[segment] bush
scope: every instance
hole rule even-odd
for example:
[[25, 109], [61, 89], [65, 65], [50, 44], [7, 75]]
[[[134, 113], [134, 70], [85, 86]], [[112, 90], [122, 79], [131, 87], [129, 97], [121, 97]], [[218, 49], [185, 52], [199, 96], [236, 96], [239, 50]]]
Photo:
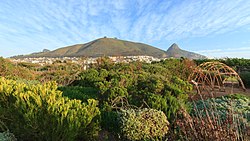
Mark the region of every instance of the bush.
[[[248, 128], [246, 125], [244, 120], [239, 116], [235, 116], [229, 112], [228, 111], [226, 119], [222, 120], [221, 121], [219, 116], [205, 114], [204, 116], [200, 115], [193, 117], [188, 114], [185, 110], [180, 110], [179, 112], [180, 116], [176, 121], [177, 126], [180, 131], [178, 132], [179, 139], [187, 141], [202, 140], [213, 140], [220, 141], [224, 140], [233, 141], [237, 141], [248, 140], [247, 133]], [[176, 139], [171, 139], [174, 140], [178, 140]]]
[[16, 79], [20, 78], [30, 80], [34, 80], [36, 75], [35, 76], [35, 72], [26, 68], [19, 66], [13, 64], [10, 60], [2, 58], [1, 56], [0, 59], [0, 76], [6, 77], [7, 78]]
[[15, 134], [10, 133], [7, 126], [0, 120], [0, 141], [16, 141], [16, 139], [14, 135]]
[[17, 140], [13, 134], [7, 131], [6, 131], [2, 133], [0, 133], [0, 141], [16, 141]]
[[[170, 81], [164, 80], [155, 75], [150, 75], [152, 76], [143, 76], [143, 80], [140, 79], [142, 78], [138, 78], [137, 84], [133, 86], [135, 91], [133, 92], [132, 96], [132, 100], [130, 100], [132, 104], [140, 102], [142, 105], [143, 103], [142, 98], [146, 103], [149, 107], [154, 109], [163, 111], [166, 115], [168, 119], [174, 119], [176, 114], [178, 110], [181, 106], [188, 107], [187, 101], [188, 97], [188, 92], [192, 89], [192, 85], [191, 85], [187, 82], [182, 80], [177, 77], [172, 77]], [[139, 104], [135, 105], [139, 107]]]
[[250, 72], [242, 72], [241, 71], [240, 76], [246, 88], [250, 88]]
[[83, 101], [83, 102], [87, 102], [88, 99], [98, 99], [98, 90], [96, 88], [90, 87], [73, 86], [67, 86], [63, 87], [60, 87], [57, 89], [63, 92], [62, 95], [71, 99], [77, 99]]
[[154, 109], [145, 109], [147, 108], [140, 110], [128, 109], [130, 110], [121, 110], [120, 114], [121, 124], [121, 132], [124, 138], [128, 139], [129, 140], [162, 140], [165, 136], [168, 130], [168, 127], [169, 123], [164, 113], [160, 111], [158, 111]]
[[117, 130], [119, 129], [119, 114], [115, 111], [104, 111], [104, 110], [101, 112], [102, 116], [101, 114], [102, 123], [101, 121], [102, 128], [108, 131], [114, 133], [112, 134], [117, 134], [121, 131]]
[[168, 70], [167, 65], [159, 64], [140, 64], [137, 66], [133, 63], [128, 64], [116, 64], [108, 69], [102, 68], [92, 68], [82, 72], [79, 76], [80, 79], [73, 84], [81, 87], [92, 87], [98, 90], [100, 103], [102, 108], [105, 103], [111, 106], [114, 105], [122, 105], [121, 101], [116, 101], [117, 97], [122, 97], [127, 99], [129, 104], [139, 107], [146, 108], [150, 107], [154, 109], [163, 111], [167, 116], [168, 119], [173, 119], [180, 106], [188, 107], [187, 102], [188, 98], [188, 94], [192, 89], [192, 85], [176, 76], [172, 76]]
[[56, 81], [59, 86], [65, 86], [69, 85], [74, 82], [74, 81], [78, 79], [77, 77], [80, 72], [82, 71], [82, 67], [79, 64], [67, 62], [61, 63], [57, 61], [56, 61], [52, 64], [48, 65], [37, 68], [39, 75], [36, 79], [37, 79], [43, 82], [54, 81]]
[[[214, 107], [216, 107], [216, 114], [217, 114], [223, 119], [221, 120], [225, 120], [228, 112], [228, 110], [233, 110], [235, 116], [239, 114], [243, 116], [249, 123], [250, 126], [250, 104], [249, 106], [250, 101], [250, 97], [238, 94], [231, 94], [233, 95], [229, 95], [221, 97], [210, 99], [203, 101], [201, 100], [194, 103], [196, 106], [197, 110], [201, 112], [202, 115], [205, 115], [205, 113], [204, 109], [206, 108], [210, 109]], [[193, 109], [192, 114], [196, 113], [195, 112]], [[211, 114], [211, 111], [208, 113]]]
[[184, 109], [179, 110], [177, 118], [175, 122], [175, 126], [178, 127], [179, 131], [177, 137], [172, 139], [173, 140], [181, 139], [186, 140], [236, 140], [248, 140], [250, 125], [249, 119], [250, 115], [249, 102], [249, 97], [237, 94], [235, 95], [230, 95], [222, 97], [217, 98], [213, 98], [206, 100], [202, 100], [193, 102], [193, 109], [190, 114]]
[[61, 140], [59, 141], [68, 140], [66, 141], [75, 140], [78, 138], [85, 138], [89, 139], [91, 137], [88, 135], [96, 135], [96, 133], [99, 129], [97, 119], [100, 114], [99, 108], [97, 106], [98, 102], [90, 98], [87, 103], [83, 103], [79, 100], [71, 100], [68, 98], [62, 97], [62, 92], [57, 90], [57, 86], [54, 82], [50, 82], [43, 85], [38, 84], [36, 85], [28, 85], [24, 83], [19, 83], [15, 81], [11, 80], [7, 80], [3, 78], [0, 78], [0, 118], [16, 136], [20, 140]]

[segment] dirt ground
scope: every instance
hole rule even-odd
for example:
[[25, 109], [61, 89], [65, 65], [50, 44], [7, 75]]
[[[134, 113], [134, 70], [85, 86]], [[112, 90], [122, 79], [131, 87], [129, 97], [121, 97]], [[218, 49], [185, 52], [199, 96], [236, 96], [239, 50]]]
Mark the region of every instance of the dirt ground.
[[[230, 94], [242, 94], [248, 96], [250, 96], [250, 89], [246, 89], [245, 91], [241, 88], [236, 88], [226, 87], [225, 91], [221, 91], [217, 89], [213, 90], [215, 91], [208, 89], [202, 90], [201, 93], [203, 98], [206, 99], [214, 97], [219, 97]], [[195, 96], [190, 96], [190, 98], [194, 99], [192, 100], [197, 100], [201, 99], [200, 95], [193, 95]], [[196, 94], [197, 92], [196, 90], [192, 91]]]

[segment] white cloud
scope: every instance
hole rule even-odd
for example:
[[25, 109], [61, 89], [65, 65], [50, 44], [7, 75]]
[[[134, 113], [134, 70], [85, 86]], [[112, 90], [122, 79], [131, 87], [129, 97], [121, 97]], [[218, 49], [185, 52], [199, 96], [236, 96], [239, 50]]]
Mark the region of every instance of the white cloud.
[[205, 50], [195, 51], [198, 53], [200, 53], [210, 57], [221, 57], [219, 58], [223, 57], [244, 58], [249, 58], [250, 60], [250, 47], [237, 47], [239, 48], [235, 47], [237, 48], [231, 48], [221, 49]]
[[72, 0], [68, 1], [64, 0], [57, 1], [43, 0], [24, 1], [20, 0], [15, 2], [7, 1], [0, 1], [0, 42], [19, 47], [18, 44], [8, 43], [8, 38], [12, 38], [16, 39], [25, 46], [34, 47], [30, 46], [29, 42], [38, 44], [36, 48], [43, 48], [44, 42], [51, 43], [51, 45], [47, 45], [50, 49], [55, 48], [54, 44], [62, 46], [70, 44], [81, 43], [104, 36], [110, 36], [153, 44], [155, 42], [167, 40], [178, 40], [189, 37], [200, 37], [212, 34], [219, 34], [232, 31], [243, 26], [250, 25], [250, 1], [246, 0], [218, 0], [214, 1], [208, 0], [186, 0], [182, 1], [174, 0], [163, 1], [141, 0], [136, 1], [132, 0]]

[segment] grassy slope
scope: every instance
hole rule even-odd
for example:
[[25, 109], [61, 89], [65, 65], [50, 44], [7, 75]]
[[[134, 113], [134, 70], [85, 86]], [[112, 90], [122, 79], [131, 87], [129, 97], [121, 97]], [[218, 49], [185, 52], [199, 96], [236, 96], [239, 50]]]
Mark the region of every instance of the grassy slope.
[[145, 44], [139, 43], [110, 38], [102, 38], [95, 40], [85, 44], [80, 44], [67, 47], [60, 48], [56, 50], [48, 52], [45, 52], [23, 56], [24, 57], [41, 57], [45, 56], [46, 57], [50, 57], [75, 56], [77, 57], [82, 56], [90, 57], [103, 56], [117, 56], [138, 55], [148, 55], [158, 57], [166, 57], [165, 51], [159, 49]]

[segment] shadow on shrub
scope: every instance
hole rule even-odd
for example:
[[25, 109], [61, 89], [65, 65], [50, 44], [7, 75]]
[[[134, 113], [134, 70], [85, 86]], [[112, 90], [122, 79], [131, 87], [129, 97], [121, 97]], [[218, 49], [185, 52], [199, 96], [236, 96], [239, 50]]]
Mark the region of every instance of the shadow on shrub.
[[250, 72], [243, 72], [239, 74], [241, 75], [240, 76], [245, 86], [245, 87], [250, 88]]

